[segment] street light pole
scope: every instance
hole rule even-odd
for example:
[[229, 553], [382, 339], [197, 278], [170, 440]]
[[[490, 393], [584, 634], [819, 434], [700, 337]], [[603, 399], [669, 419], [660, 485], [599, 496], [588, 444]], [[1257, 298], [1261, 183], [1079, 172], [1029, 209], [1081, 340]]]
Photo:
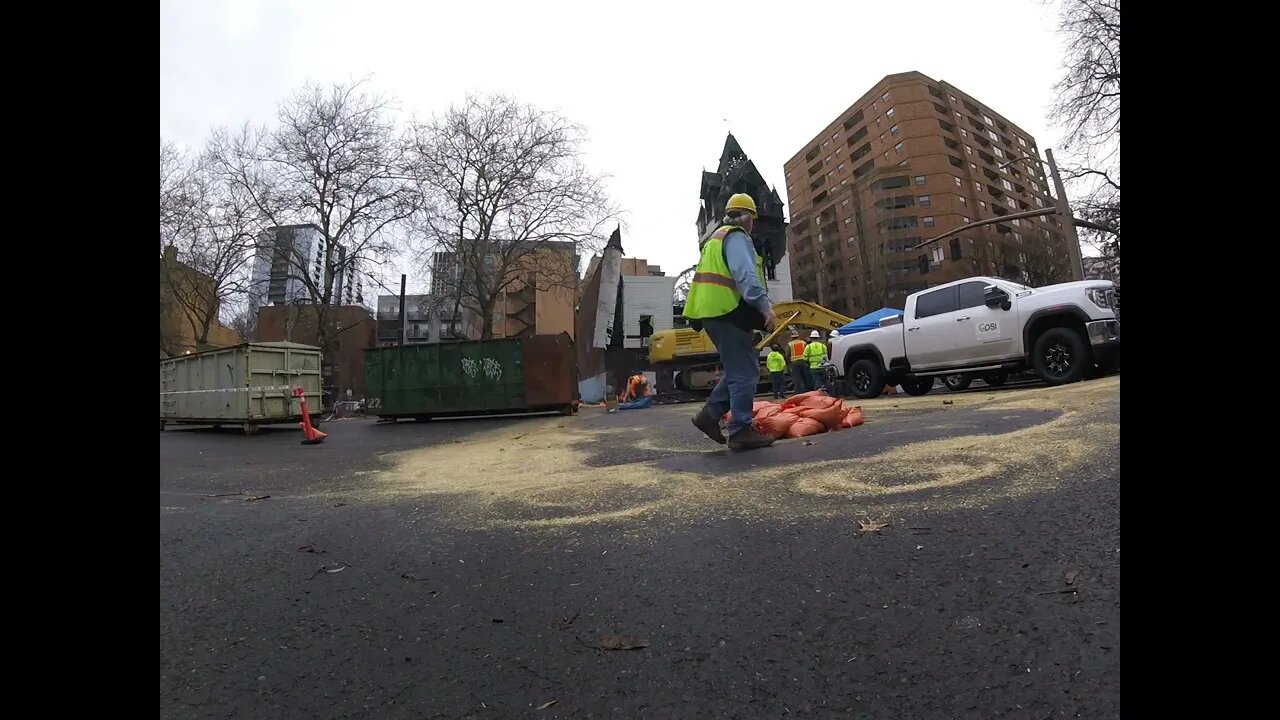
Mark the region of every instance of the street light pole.
[[1068, 245], [1068, 250], [1073, 280], [1079, 281], [1084, 279], [1083, 268], [1078, 236], [1075, 227], [1075, 220], [1067, 198], [1065, 186], [1059, 174], [1051, 149], [1046, 149], [1045, 153], [1055, 187], [1056, 196], [1056, 203], [1062, 223], [1064, 232]]

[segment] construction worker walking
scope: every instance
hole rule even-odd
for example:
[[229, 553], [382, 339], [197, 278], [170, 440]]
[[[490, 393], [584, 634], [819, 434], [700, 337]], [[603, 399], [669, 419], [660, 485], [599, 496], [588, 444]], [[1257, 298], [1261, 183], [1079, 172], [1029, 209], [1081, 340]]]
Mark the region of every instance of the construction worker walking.
[[789, 344], [791, 365], [790, 367], [793, 380], [793, 391], [798, 394], [811, 390], [815, 388], [809, 373], [809, 364], [804, 355], [807, 345], [795, 330], [791, 331], [791, 340]]
[[817, 389], [817, 379], [822, 373], [821, 367], [827, 357], [827, 349], [818, 330], [814, 330], [809, 335], [810, 341], [804, 350], [804, 357], [808, 364], [808, 370], [810, 374], [811, 389]]
[[780, 399], [784, 397], [785, 383], [785, 374], [786, 362], [781, 352], [781, 348], [775, 343], [766, 359], [766, 365], [771, 375], [773, 398]]
[[705, 405], [692, 421], [695, 426], [714, 441], [725, 445], [726, 439], [720, 428], [720, 418], [729, 411], [727, 444], [731, 450], [746, 450], [768, 446], [774, 439], [760, 433], [752, 426], [752, 407], [759, 376], [759, 356], [754, 344], [753, 330], [773, 331], [776, 321], [768, 295], [763, 261], [750, 235], [758, 212], [754, 201], [748, 194], [740, 193], [729, 197], [721, 224], [700, 246], [700, 256], [686, 301], [684, 315], [694, 329], [704, 329], [718, 350], [724, 373]]

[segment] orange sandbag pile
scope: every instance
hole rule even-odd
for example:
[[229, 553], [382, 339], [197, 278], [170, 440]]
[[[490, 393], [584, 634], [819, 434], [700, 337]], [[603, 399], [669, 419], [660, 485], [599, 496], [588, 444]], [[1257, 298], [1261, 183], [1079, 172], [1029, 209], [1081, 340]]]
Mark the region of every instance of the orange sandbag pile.
[[[755, 427], [763, 434], [776, 438], [797, 438], [861, 425], [865, 421], [860, 407], [845, 408], [842, 399], [829, 396], [822, 391], [812, 391], [793, 396], [781, 404], [765, 401], [754, 401], [752, 410]], [[726, 413], [723, 420], [727, 423], [730, 418], [730, 413]]]

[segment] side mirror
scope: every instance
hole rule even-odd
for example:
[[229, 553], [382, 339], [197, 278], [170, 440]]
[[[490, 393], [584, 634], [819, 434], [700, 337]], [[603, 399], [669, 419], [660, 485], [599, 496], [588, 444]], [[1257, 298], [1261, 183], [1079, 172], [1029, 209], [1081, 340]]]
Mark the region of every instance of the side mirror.
[[988, 307], [994, 308], [999, 307], [1007, 312], [1011, 307], [1010, 297], [1007, 292], [997, 286], [992, 285], [984, 288], [984, 304]]

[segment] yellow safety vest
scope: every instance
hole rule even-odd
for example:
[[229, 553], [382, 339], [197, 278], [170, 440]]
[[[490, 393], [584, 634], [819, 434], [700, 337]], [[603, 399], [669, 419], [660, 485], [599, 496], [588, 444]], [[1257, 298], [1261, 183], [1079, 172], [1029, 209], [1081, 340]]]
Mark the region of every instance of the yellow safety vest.
[[806, 346], [804, 356], [809, 362], [810, 368], [818, 368], [825, 359], [827, 354], [825, 345], [819, 341], [813, 341]]
[[[692, 319], [718, 318], [728, 314], [737, 308], [742, 298], [725, 259], [723, 241], [733, 230], [747, 232], [738, 226], [725, 225], [718, 228], [701, 248], [701, 253], [686, 301], [684, 317]], [[761, 286], [767, 288], [767, 282], [762, 260], [752, 246], [752, 252]]]
[[780, 352], [774, 351], [767, 356], [766, 362], [769, 372], [782, 372], [786, 366], [786, 362], [783, 356]]

